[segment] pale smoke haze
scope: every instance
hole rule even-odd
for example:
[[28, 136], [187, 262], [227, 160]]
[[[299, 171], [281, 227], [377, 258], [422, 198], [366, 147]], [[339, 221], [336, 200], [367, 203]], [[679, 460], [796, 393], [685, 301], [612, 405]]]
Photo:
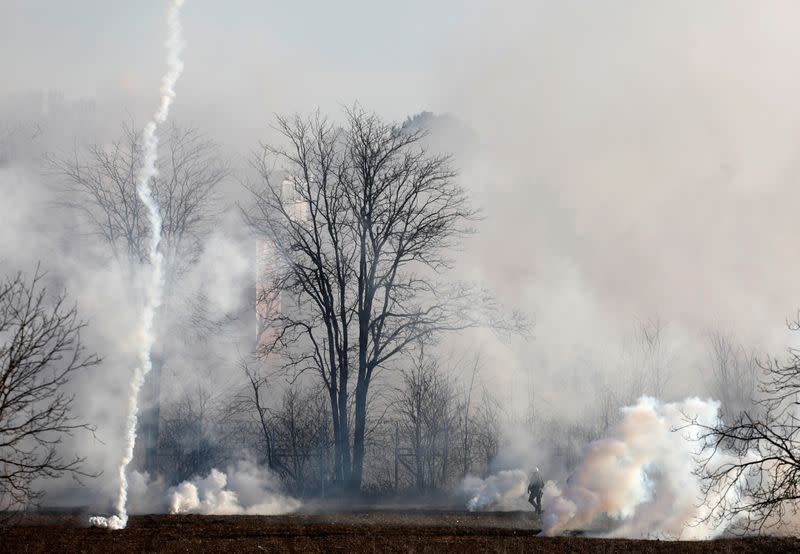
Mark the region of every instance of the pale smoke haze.
[[[535, 464], [544, 469], [548, 533], [588, 527], [598, 518], [620, 536], [713, 537], [723, 530], [686, 524], [698, 518], [693, 455], [699, 446], [668, 430], [681, 419], [675, 410], [692, 408], [712, 423], [717, 416], [712, 402], [679, 399], [710, 395], [707, 338], [710, 331], [729, 330], [748, 348], [779, 356], [788, 342], [784, 322], [798, 307], [796, 229], [800, 80], [793, 69], [800, 61], [800, 5], [789, 2], [677, 1], [667, 3], [506, 1], [435, 6], [415, 0], [386, 7], [351, 0], [318, 7], [314, 17], [294, 5], [241, 0], [222, 10], [214, 0], [193, 0], [181, 15], [181, 1], [169, 4], [168, 70], [161, 83], [158, 109], [143, 131], [146, 161], [137, 180], [154, 231], [160, 224], [144, 175], [154, 170], [157, 127], [167, 119], [197, 124], [224, 145], [237, 170], [258, 141], [271, 142], [270, 114], [315, 109], [337, 118], [339, 107], [357, 101], [398, 122], [423, 109], [452, 114], [475, 134], [473, 150], [456, 156], [461, 178], [485, 216], [455, 262], [461, 275], [487, 282], [505, 302], [533, 316], [533, 340], [500, 344], [487, 332], [466, 333], [455, 340], [483, 350], [482, 387], [503, 401], [500, 453], [484, 474], [453, 483], [473, 509], [528, 509], [525, 473]], [[72, 221], [19, 208], [49, 201], [40, 175], [0, 167], [5, 231], [0, 239], [0, 260], [15, 270], [35, 264], [32, 252], [58, 277], [90, 323], [85, 332], [107, 364], [75, 382], [78, 401], [101, 438], [67, 441], [102, 474], [82, 488], [48, 482], [48, 504], [92, 505], [93, 513], [116, 513], [113, 525], [121, 525], [128, 512], [169, 511], [168, 485], [131, 470], [139, 388], [149, 367], [161, 267], [156, 231], [150, 244], [150, 265], [136, 268], [134, 295], [116, 267], [87, 263], [62, 241], [47, 241], [39, 226], [58, 236]], [[65, 149], [91, 126], [103, 145], [130, 108], [140, 122], [147, 121], [163, 64], [158, 25], [165, 2], [115, 3], [93, 0], [73, 4], [31, 0], [5, 4], [9, 17], [0, 20], [0, 49], [16, 54], [0, 60], [0, 74], [16, 76], [0, 83], [0, 94], [53, 89], [97, 103], [97, 114], [65, 123], [45, 149]], [[207, 284], [217, 313], [235, 311], [251, 275], [252, 245], [232, 244], [222, 231], [211, 240], [185, 294]], [[225, 458], [169, 492], [187, 511], [245, 513], [260, 501], [246, 495], [252, 488], [269, 500], [278, 487], [243, 486]], [[220, 391], [237, 378], [237, 345], [214, 343], [213, 357], [164, 336], [173, 354], [165, 369], [165, 406], [201, 381]], [[627, 394], [628, 378], [645, 367], [626, 350], [635, 322], [653, 317], [665, 321], [666, 384]], [[561, 437], [572, 424], [593, 431], [570, 444], [570, 462], [556, 456], [548, 437]], [[57, 122], [58, 111], [45, 93], [26, 119]], [[602, 408], [616, 414], [627, 404], [618, 426], [599, 426]], [[158, 322], [178, 321], [184, 314], [162, 310]], [[460, 133], [437, 146], [458, 151]], [[184, 59], [180, 102], [171, 106]], [[179, 15], [191, 48], [183, 53]], [[59, 49], [35, 37], [57, 36]], [[614, 478], [625, 486], [609, 491], [604, 484]], [[452, 376], [462, 384], [468, 373], [460, 369]], [[637, 403], [640, 393], [660, 398]], [[134, 297], [148, 300], [142, 312]], [[245, 327], [253, 315], [242, 309]]]

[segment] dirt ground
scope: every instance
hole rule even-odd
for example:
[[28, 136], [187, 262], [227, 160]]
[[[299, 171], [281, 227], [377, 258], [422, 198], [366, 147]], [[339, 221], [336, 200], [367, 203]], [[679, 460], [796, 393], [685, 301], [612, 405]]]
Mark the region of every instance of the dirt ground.
[[469, 513], [453, 511], [409, 510], [390, 510], [382, 509], [315, 515], [261, 516], [179, 516], [157, 515], [132, 517], [126, 530], [112, 531], [87, 527], [87, 516], [47, 515], [29, 516], [13, 525], [0, 528], [0, 553], [121, 552], [295, 552], [373, 552], [377, 553], [414, 552], [545, 552], [550, 553], [573, 552], [717, 552], [734, 553], [757, 552], [800, 552], [800, 538], [770, 538], [724, 539], [706, 542], [679, 542], [589, 538], [584, 536], [538, 537], [538, 526], [529, 513], [517, 512], [493, 513]]

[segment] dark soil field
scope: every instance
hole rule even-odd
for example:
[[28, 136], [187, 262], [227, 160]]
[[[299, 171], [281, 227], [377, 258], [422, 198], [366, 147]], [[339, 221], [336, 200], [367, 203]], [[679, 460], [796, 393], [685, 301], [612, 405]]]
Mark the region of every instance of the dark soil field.
[[590, 538], [576, 535], [551, 538], [537, 537], [538, 527], [527, 512], [469, 513], [452, 511], [388, 510], [383, 509], [320, 515], [258, 516], [179, 516], [157, 515], [132, 517], [126, 530], [112, 531], [86, 527], [86, 516], [45, 515], [29, 516], [13, 525], [0, 528], [0, 553], [123, 552], [309, 552], [501, 552], [505, 553], [526, 552], [560, 553], [565, 552], [717, 552], [734, 553], [757, 552], [800, 552], [800, 538], [766, 538], [724, 539], [706, 542], [680, 542]]

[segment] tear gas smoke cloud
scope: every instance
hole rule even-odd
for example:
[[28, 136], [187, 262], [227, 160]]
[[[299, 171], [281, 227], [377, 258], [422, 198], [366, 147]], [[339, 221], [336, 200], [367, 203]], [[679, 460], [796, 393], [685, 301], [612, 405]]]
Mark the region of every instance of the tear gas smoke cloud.
[[[209, 515], [279, 515], [294, 512], [303, 504], [298, 500], [282, 493], [280, 485], [273, 475], [247, 458], [227, 467], [225, 472], [213, 468], [206, 476], [198, 476], [168, 488], [160, 478], [151, 479], [149, 475], [133, 470], [130, 475], [130, 513], [204, 514]], [[95, 526], [109, 527], [109, 521], [102, 518], [91, 518]]]
[[301, 506], [300, 501], [280, 493], [272, 482], [267, 472], [246, 461], [241, 461], [226, 474], [214, 469], [205, 477], [183, 482], [167, 491], [166, 497], [167, 511], [172, 514], [194, 513], [203, 514], [232, 515], [242, 514], [255, 515], [277, 515], [293, 512]]
[[[720, 535], [730, 522], [721, 522], [709, 517], [709, 507], [717, 504], [713, 493], [705, 498], [699, 473], [701, 461], [711, 456], [711, 464], [723, 463], [726, 453], [707, 450], [703, 442], [698, 440], [700, 429], [687, 423], [694, 421], [702, 425], [719, 424], [719, 404], [715, 401], [693, 398], [677, 403], [663, 403], [645, 396], [637, 404], [623, 409], [623, 417], [609, 438], [596, 441], [588, 446], [582, 461], [562, 487], [548, 480], [543, 495], [543, 532], [547, 535], [554, 535], [570, 529], [586, 529], [602, 515], [610, 517], [614, 523], [609, 535], [634, 538], [710, 539]], [[735, 495], [740, 492], [735, 483], [725, 494]]]
[[183, 69], [180, 55], [183, 45], [179, 16], [184, 0], [171, 0], [167, 10], [168, 37], [166, 43], [168, 69], [162, 80], [161, 93], [158, 107], [152, 119], [145, 127], [143, 132], [144, 160], [138, 176], [137, 193], [147, 209], [151, 230], [149, 246], [149, 255], [152, 268], [151, 280], [147, 290], [146, 304], [142, 316], [141, 343], [139, 366], [135, 369], [130, 388], [125, 436], [126, 444], [119, 470], [120, 487], [116, 506], [117, 514], [107, 520], [99, 517], [91, 517], [92, 524], [113, 529], [124, 529], [128, 521], [127, 506], [128, 485], [126, 471], [133, 458], [138, 418], [138, 398], [145, 378], [152, 368], [151, 352], [155, 341], [154, 323], [157, 311], [162, 302], [163, 276], [163, 260], [158, 248], [161, 237], [162, 223], [157, 203], [152, 194], [151, 181], [157, 174], [156, 168], [158, 140], [155, 131], [166, 119], [175, 96], [174, 86]]
[[461, 485], [461, 490], [468, 498], [466, 506], [469, 511], [496, 510], [506, 511], [511, 510], [529, 509], [530, 507], [527, 503], [527, 495], [528, 477], [525, 471], [519, 470], [505, 470], [484, 479], [472, 476], [466, 477]]
[[[707, 470], [735, 460], [734, 455], [712, 448], [699, 438], [702, 429], [691, 423], [708, 426], [719, 424], [719, 402], [694, 398], [675, 403], [664, 403], [650, 397], [642, 397], [636, 405], [622, 408], [623, 416], [608, 437], [589, 444], [579, 465], [562, 486], [551, 480], [546, 482], [543, 497], [543, 535], [554, 535], [573, 529], [585, 530], [602, 523], [600, 518], [609, 518], [611, 529], [603, 534], [620, 537], [701, 540], [715, 538], [724, 532], [734, 521], [715, 518], [712, 511], [724, 493], [730, 502], [742, 493], [744, 481], [709, 491], [702, 490], [702, 464], [708, 463]], [[528, 477], [523, 470], [505, 470], [483, 479], [472, 477], [466, 478], [460, 487], [467, 497], [466, 507], [471, 511], [491, 509], [502, 510], [530, 509], [527, 500]]]

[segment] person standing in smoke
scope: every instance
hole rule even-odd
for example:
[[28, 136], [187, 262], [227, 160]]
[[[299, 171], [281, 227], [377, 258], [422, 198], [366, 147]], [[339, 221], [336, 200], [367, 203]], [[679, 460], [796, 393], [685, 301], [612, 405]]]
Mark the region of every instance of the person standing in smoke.
[[529, 496], [528, 501], [534, 508], [537, 515], [541, 516], [542, 510], [542, 498], [544, 482], [540, 475], [538, 467], [531, 472], [529, 481], [528, 490]]

